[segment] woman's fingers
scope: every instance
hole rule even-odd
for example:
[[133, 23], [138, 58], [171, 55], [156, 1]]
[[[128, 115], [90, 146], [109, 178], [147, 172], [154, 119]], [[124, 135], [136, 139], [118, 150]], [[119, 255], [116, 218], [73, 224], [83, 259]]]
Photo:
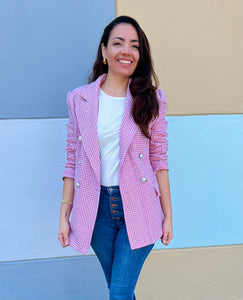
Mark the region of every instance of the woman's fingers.
[[68, 236], [67, 234], [66, 237], [65, 235], [63, 239], [64, 241], [64, 247], [68, 246], [69, 245], [69, 241]]
[[167, 246], [168, 244], [168, 238], [170, 236], [166, 233], [164, 233], [162, 237], [162, 243]]
[[169, 244], [173, 237], [172, 221], [171, 218], [167, 218], [165, 217], [163, 221], [163, 226], [162, 231], [163, 229], [163, 234], [161, 238], [161, 242], [166, 246]]
[[68, 235], [61, 233], [59, 233], [58, 238], [59, 241], [62, 247], [65, 247], [69, 245], [69, 242]]
[[167, 246], [170, 242], [172, 239], [172, 234], [169, 232], [165, 232], [162, 237], [162, 243]]
[[69, 238], [68, 233], [69, 235], [70, 226], [69, 222], [65, 221], [61, 221], [59, 227], [58, 239], [60, 243], [62, 246], [63, 247], [67, 247], [69, 244]]

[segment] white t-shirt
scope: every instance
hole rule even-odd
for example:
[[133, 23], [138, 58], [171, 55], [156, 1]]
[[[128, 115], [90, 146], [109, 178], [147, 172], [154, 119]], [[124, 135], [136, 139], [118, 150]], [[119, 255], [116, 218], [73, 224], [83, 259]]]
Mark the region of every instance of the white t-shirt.
[[100, 156], [101, 170], [101, 176], [100, 180], [102, 186], [108, 186], [119, 185], [119, 149], [120, 131], [125, 105], [126, 97], [114, 97], [106, 94], [100, 88], [99, 95], [99, 108], [97, 124], [99, 145]]

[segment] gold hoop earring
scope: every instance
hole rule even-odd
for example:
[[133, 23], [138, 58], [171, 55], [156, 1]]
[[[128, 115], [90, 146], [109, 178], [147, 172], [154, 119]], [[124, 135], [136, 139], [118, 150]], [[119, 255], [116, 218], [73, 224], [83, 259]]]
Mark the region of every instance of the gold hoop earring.
[[107, 61], [104, 57], [103, 59], [103, 64], [106, 65], [107, 65]]

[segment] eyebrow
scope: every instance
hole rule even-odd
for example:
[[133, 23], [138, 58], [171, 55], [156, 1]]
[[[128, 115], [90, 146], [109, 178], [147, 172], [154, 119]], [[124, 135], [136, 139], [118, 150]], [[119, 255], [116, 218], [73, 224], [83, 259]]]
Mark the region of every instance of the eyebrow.
[[[115, 37], [111, 40], [118, 39], [122, 41], [125, 41], [125, 39], [121, 37]], [[135, 42], [139, 43], [139, 41], [135, 39], [133, 39], [129, 42]]]

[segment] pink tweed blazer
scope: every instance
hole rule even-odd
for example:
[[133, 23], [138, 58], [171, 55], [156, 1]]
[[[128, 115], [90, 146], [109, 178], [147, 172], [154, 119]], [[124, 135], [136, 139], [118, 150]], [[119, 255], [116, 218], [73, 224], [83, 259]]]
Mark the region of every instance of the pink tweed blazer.
[[[133, 250], [153, 243], [162, 236], [162, 227], [163, 215], [160, 202], [160, 193], [155, 174], [158, 169], [168, 169], [167, 156], [168, 143], [166, 137], [167, 122], [165, 118], [166, 108], [166, 100], [162, 90], [157, 91], [160, 107], [160, 115], [149, 124], [150, 140], [146, 138], [135, 123], [131, 114], [132, 98], [128, 85], [125, 108], [120, 133], [120, 149], [119, 160], [120, 164], [119, 179], [119, 185], [123, 203], [124, 213], [130, 245]], [[69, 242], [71, 247], [84, 254], [88, 254], [99, 203], [100, 189], [100, 161], [97, 128], [98, 104], [98, 96], [101, 83], [105, 80], [106, 75], [101, 75], [96, 81], [68, 92], [67, 101], [69, 112], [67, 143], [66, 149], [67, 153], [67, 159], [63, 176], [74, 179], [75, 187], [74, 201], [71, 218], [71, 228], [69, 236]]]

